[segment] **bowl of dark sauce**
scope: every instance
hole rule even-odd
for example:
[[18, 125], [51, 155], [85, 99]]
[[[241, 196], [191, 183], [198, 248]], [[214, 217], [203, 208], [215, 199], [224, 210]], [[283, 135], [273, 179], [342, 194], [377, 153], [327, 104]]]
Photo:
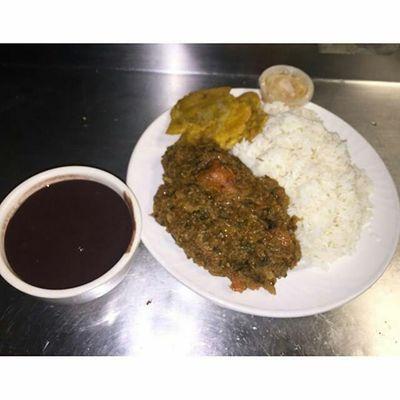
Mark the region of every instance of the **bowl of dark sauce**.
[[141, 213], [136, 197], [122, 181], [107, 172], [95, 168], [79, 166], [70, 166], [45, 171], [27, 180], [14, 189], [3, 201], [0, 206], [0, 273], [7, 282], [24, 293], [47, 300], [68, 303], [78, 303], [92, 300], [105, 294], [121, 282], [130, 268], [132, 259], [140, 240], [141, 226]]

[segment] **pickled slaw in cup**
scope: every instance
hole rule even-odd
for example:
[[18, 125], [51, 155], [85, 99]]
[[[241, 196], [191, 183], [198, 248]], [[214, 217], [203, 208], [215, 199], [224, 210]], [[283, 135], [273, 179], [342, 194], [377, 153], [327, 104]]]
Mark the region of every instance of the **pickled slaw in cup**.
[[286, 65], [276, 65], [265, 70], [259, 78], [259, 84], [261, 91], [262, 98], [265, 103], [281, 102], [292, 108], [299, 107], [305, 104], [311, 100], [314, 92], [314, 86], [310, 77], [304, 72], [298, 68]]

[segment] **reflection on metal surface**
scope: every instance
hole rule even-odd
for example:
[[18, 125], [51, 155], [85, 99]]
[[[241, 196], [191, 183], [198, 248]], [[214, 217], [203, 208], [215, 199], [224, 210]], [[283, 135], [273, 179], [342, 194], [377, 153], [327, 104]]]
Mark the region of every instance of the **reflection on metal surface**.
[[400, 90], [400, 82], [392, 82], [370, 81], [355, 80], [339, 79], [327, 79], [315, 78], [312, 80], [316, 83], [327, 84], [357, 85], [361, 85], [364, 87], [373, 86], [371, 87], [388, 88], [392, 88], [395, 90]]
[[112, 309], [110, 310], [105, 312], [105, 315], [100, 320], [97, 324], [98, 325], [106, 324], [107, 325], [113, 325], [113, 324], [117, 318], [120, 313], [120, 311], [118, 310], [112, 310]]
[[184, 69], [185, 65], [190, 65], [191, 61], [189, 58], [189, 54], [186, 50], [184, 44], [173, 44], [167, 49], [165, 49], [165, 55], [164, 55], [166, 62], [166, 71], [173, 74], [178, 74], [185, 70]]
[[[295, 319], [276, 319], [251, 316], [224, 309], [197, 295], [178, 282], [163, 269], [141, 244], [135, 256], [127, 278], [114, 290], [98, 300], [82, 305], [52, 305], [24, 296], [0, 281], [0, 354], [97, 355], [309, 355], [400, 355], [400, 251], [396, 253], [388, 270], [372, 288], [351, 303], [321, 315]], [[195, 75], [140, 73], [91, 74], [63, 71], [48, 90], [57, 100], [54, 120], [47, 118], [50, 99], [39, 104], [32, 101], [15, 105], [15, 116], [9, 109], [6, 120], [0, 120], [1, 132], [11, 132], [21, 119], [36, 121], [39, 111], [47, 115], [44, 124], [52, 134], [38, 146], [31, 132], [35, 124], [30, 125], [16, 154], [23, 153], [15, 162], [24, 162], [28, 170], [18, 175], [17, 164], [3, 170], [8, 182], [0, 187], [4, 195], [17, 181], [21, 181], [31, 174], [54, 165], [78, 163], [95, 165], [123, 177], [134, 145], [149, 123], [185, 93], [204, 87], [227, 85], [235, 87], [256, 87], [256, 78], [230, 75]], [[400, 151], [399, 127], [400, 84], [356, 81], [316, 80], [316, 89], [313, 101], [340, 116], [362, 134], [383, 158], [398, 188], [400, 184], [400, 165], [398, 159]], [[11, 87], [22, 79], [24, 85], [50, 85], [52, 72], [46, 69], [38, 83], [30, 83], [30, 77], [21, 78], [17, 73], [6, 83]], [[170, 68], [179, 68], [188, 48], [176, 48], [177, 60], [171, 60]], [[80, 130], [81, 115], [86, 115], [91, 122], [85, 130]], [[65, 80], [70, 91], [65, 101], [66, 90], [54, 90]], [[8, 146], [16, 146], [13, 135], [8, 138]], [[15, 94], [28, 96], [23, 88]], [[59, 137], [52, 136], [66, 125]], [[195, 69], [199, 69], [198, 60], [192, 60]], [[33, 86], [32, 93], [44, 92]], [[29, 154], [24, 153], [25, 148], [33, 148]], [[76, 119], [77, 127], [71, 124]]]
[[189, 355], [192, 351], [192, 342], [198, 340], [198, 335], [200, 330], [198, 325], [199, 321], [196, 317], [179, 309], [168, 309], [160, 316], [155, 316], [143, 310], [138, 313], [133, 320], [132, 327], [135, 337], [135, 341], [129, 350], [130, 354], [145, 355], [164, 356], [168, 355], [172, 356]]

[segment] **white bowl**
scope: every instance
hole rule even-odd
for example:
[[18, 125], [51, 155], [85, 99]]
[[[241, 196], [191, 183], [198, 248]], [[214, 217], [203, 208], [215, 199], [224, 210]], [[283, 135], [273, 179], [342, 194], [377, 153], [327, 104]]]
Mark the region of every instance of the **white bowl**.
[[[139, 244], [142, 225], [141, 211], [137, 199], [128, 187], [119, 179], [107, 172], [94, 168], [82, 166], [67, 166], [53, 169], [40, 173], [28, 179], [15, 188], [3, 201], [0, 205], [0, 274], [10, 285], [27, 294], [46, 300], [64, 303], [80, 303], [89, 301], [104, 295], [122, 281], [129, 269], [133, 255]], [[104, 184], [120, 195], [131, 209], [135, 224], [135, 231], [127, 250], [115, 265], [103, 275], [96, 279], [83, 285], [67, 289], [47, 289], [36, 287], [25, 282], [17, 276], [8, 262], [5, 252], [4, 241], [7, 225], [16, 210], [30, 195], [48, 184], [70, 179], [82, 179], [94, 181]]]

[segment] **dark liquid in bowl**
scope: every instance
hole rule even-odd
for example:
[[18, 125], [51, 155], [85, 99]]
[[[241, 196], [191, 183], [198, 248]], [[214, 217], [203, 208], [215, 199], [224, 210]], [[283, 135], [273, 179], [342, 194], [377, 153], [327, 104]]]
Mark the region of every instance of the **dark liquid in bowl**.
[[135, 225], [131, 212], [124, 200], [114, 191], [103, 184], [86, 180], [68, 180], [49, 185], [39, 190], [26, 199], [11, 218], [5, 233], [5, 250], [8, 262], [16, 274], [24, 281], [35, 286], [48, 289], [63, 289], [75, 287], [90, 282], [107, 272], [121, 257], [127, 250], [134, 233]]

